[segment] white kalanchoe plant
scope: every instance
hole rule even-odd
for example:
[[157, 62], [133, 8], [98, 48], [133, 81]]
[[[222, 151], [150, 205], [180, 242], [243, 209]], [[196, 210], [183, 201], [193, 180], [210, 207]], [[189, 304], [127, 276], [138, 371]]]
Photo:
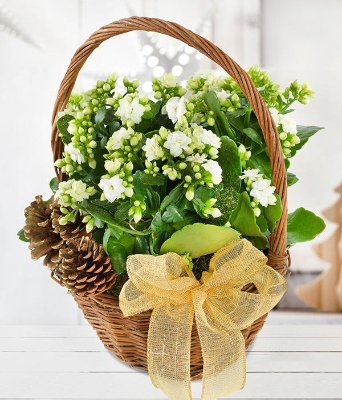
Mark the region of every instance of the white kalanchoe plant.
[[[57, 124], [64, 146], [63, 156], [55, 164], [66, 177], [66, 182], [53, 183], [62, 214], [62, 223], [74, 221], [77, 213], [81, 215], [88, 231], [103, 244], [117, 273], [123, 273], [128, 255], [136, 253], [161, 254], [165, 248], [177, 251], [173, 244], [173, 234], [186, 227], [186, 232], [196, 236], [200, 225], [203, 234], [203, 225], [216, 225], [218, 230], [234, 229], [260, 249], [267, 251], [269, 237], [282, 213], [282, 204], [273, 184], [269, 157], [261, 129], [250, 105], [236, 82], [228, 76], [201, 73], [189, 78], [186, 87], [181, 86], [173, 74], [164, 74], [160, 79], [152, 78], [153, 94], [149, 97], [140, 91], [140, 81], [123, 77], [124, 94], [117, 84], [117, 77], [114, 73], [105, 81], [98, 81], [94, 88], [84, 93], [76, 93], [71, 96], [65, 111], [61, 114]], [[295, 81], [282, 91], [266, 72], [255, 66], [248, 73], [269, 108], [277, 126], [287, 168], [291, 167], [290, 160], [319, 128], [298, 126], [293, 118], [288, 115], [291, 111], [290, 106], [297, 101], [305, 105], [313, 94], [309, 86]], [[310, 240], [323, 229], [324, 223], [312, 213], [302, 208], [289, 215], [289, 247], [296, 241]], [[220, 234], [216, 237], [208, 235], [209, 248], [213, 249]], [[288, 185], [294, 184], [298, 178], [288, 171]], [[196, 255], [204, 255], [199, 248], [195, 250]], [[187, 260], [193, 256], [186, 254]]]

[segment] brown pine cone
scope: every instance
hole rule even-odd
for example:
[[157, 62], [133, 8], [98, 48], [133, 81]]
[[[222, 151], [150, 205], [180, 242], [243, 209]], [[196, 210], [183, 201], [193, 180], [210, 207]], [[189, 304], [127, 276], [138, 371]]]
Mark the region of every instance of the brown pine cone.
[[92, 236], [86, 232], [86, 225], [82, 222], [82, 218], [79, 212], [77, 213], [75, 222], [69, 222], [65, 225], [61, 225], [59, 222], [60, 218], [65, 215], [60, 211], [60, 206], [57, 200], [56, 200], [50, 204], [51, 212], [52, 225], [56, 234], [57, 232], [64, 240], [68, 240], [74, 238], [79, 238], [83, 236]]
[[59, 256], [59, 250], [65, 245], [63, 240], [58, 233], [55, 232], [52, 225], [51, 214], [51, 210], [50, 206], [53, 201], [53, 196], [47, 202], [43, 201], [42, 196], [38, 195], [35, 199], [25, 210], [26, 217], [24, 229], [25, 237], [30, 240], [29, 248], [31, 251], [31, 258], [36, 259], [45, 256], [43, 263], [53, 271], [59, 264], [61, 260]]
[[103, 246], [99, 244], [93, 239], [87, 236], [85, 236], [80, 239], [71, 239], [67, 241], [67, 246], [59, 251], [62, 262], [59, 268], [62, 284], [68, 288], [73, 295], [86, 296], [92, 296], [103, 292], [109, 289], [115, 282], [117, 275], [114, 271], [111, 264], [110, 259], [104, 251]]

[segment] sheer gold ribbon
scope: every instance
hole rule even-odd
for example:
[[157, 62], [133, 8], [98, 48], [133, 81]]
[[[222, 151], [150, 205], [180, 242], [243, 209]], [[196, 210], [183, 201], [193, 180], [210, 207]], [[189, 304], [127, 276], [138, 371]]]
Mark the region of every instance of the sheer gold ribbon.
[[[241, 331], [251, 325], [255, 320], [269, 311], [278, 303], [286, 288], [286, 280], [278, 273], [266, 264], [267, 258], [248, 241], [243, 239], [231, 243], [216, 252], [210, 262], [209, 271], [202, 274], [201, 283], [197, 280], [187, 266], [183, 258], [175, 253], [168, 253], [162, 256], [140, 255], [130, 256], [127, 262], [127, 270], [130, 278], [123, 287], [120, 296], [120, 306], [125, 316], [131, 316], [152, 309], [148, 335], [148, 347], [147, 352], [148, 370], [152, 383], [163, 391], [170, 399], [179, 400], [192, 399], [190, 381], [190, 353], [192, 324], [195, 317], [203, 358], [203, 371], [202, 400], [212, 400], [244, 387], [245, 379], [245, 343]], [[259, 294], [248, 293], [242, 290], [245, 285], [253, 282]]]

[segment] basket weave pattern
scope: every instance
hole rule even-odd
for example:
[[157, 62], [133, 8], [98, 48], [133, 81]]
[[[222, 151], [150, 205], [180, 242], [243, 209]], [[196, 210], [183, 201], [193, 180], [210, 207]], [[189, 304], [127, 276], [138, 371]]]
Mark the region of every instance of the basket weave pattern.
[[[270, 247], [267, 254], [269, 265], [284, 276], [288, 273], [288, 258], [286, 250], [287, 196], [286, 171], [280, 142], [275, 124], [263, 100], [246, 72], [234, 61], [230, 57], [208, 40], [175, 23], [162, 20], [143, 17], [132, 17], [114, 22], [101, 28], [92, 35], [86, 41], [76, 52], [61, 83], [53, 111], [52, 122], [53, 126], [51, 141], [54, 161], [62, 156], [63, 144], [57, 130], [56, 123], [58, 112], [64, 110], [80, 70], [91, 53], [104, 41], [112, 37], [135, 30], [152, 31], [173, 37], [196, 49], [225, 70], [239, 85], [251, 105], [260, 125], [269, 152], [272, 170], [273, 183], [282, 201], [283, 213], [270, 239]], [[150, 315], [149, 311], [133, 317], [124, 318], [119, 306], [118, 298], [104, 294], [100, 294], [92, 297], [83, 297], [75, 295], [74, 297], [85, 317], [95, 330], [106, 348], [115, 354], [122, 360], [131, 366], [147, 370], [147, 340]], [[195, 325], [192, 334], [191, 361], [191, 373], [192, 379], [201, 378], [203, 364], [200, 344]], [[264, 324], [266, 315], [257, 320], [247, 329], [243, 333], [247, 347], [251, 343]], [[55, 170], [60, 181], [65, 178], [60, 171]], [[252, 293], [255, 288], [251, 285], [243, 289]]]

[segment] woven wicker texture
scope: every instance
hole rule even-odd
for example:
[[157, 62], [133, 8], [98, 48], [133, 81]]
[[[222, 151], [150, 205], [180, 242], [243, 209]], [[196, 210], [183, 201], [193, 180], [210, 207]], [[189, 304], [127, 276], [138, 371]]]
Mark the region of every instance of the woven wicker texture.
[[[112, 37], [135, 30], [144, 31], [151, 31], [171, 36], [185, 43], [199, 51], [225, 70], [239, 85], [252, 107], [261, 127], [270, 156], [274, 186], [282, 201], [283, 207], [283, 213], [270, 239], [270, 246], [267, 256], [269, 265], [283, 275], [287, 275], [288, 263], [288, 258], [286, 250], [287, 198], [286, 171], [280, 142], [275, 124], [262, 98], [247, 73], [233, 60], [225, 53], [211, 42], [197, 34], [175, 23], [158, 19], [142, 17], [132, 17], [113, 22], [101, 28], [93, 34], [78, 49], [72, 59], [59, 88], [52, 117], [53, 128], [51, 141], [54, 161], [62, 156], [63, 144], [57, 130], [56, 119], [58, 112], [64, 110], [80, 70], [91, 53], [104, 41]], [[86, 298], [74, 296], [85, 317], [96, 331], [106, 348], [113, 352], [121, 359], [130, 365], [147, 370], [146, 351], [150, 312], [143, 313], [134, 317], [124, 318], [120, 309], [118, 298], [103, 294]], [[191, 358], [191, 375], [193, 379], [200, 378], [202, 373], [202, 356], [198, 337], [195, 326], [192, 333]], [[257, 320], [247, 329], [242, 332], [247, 346], [251, 343], [263, 325], [266, 319], [266, 315]], [[251, 292], [255, 290], [255, 286], [251, 285], [244, 289]], [[65, 179], [60, 171], [56, 170], [59, 180]]]

